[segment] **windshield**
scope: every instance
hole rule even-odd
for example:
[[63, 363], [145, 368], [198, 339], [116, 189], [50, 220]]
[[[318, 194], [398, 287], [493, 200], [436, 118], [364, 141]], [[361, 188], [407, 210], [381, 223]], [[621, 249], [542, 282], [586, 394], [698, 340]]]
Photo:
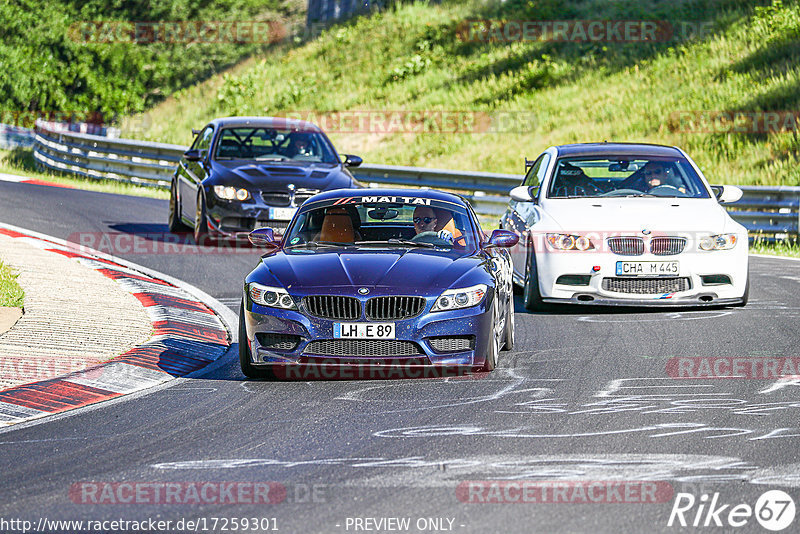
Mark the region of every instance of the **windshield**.
[[221, 130], [214, 155], [216, 160], [225, 160], [242, 159], [262, 161], [301, 161], [327, 163], [339, 163], [334, 151], [323, 135], [316, 132], [297, 131], [262, 127], [236, 127]]
[[580, 158], [563, 158], [558, 160], [548, 191], [548, 198], [603, 197], [639, 197], [644, 196], [667, 197], [711, 198], [708, 191], [700, 178], [688, 161], [682, 158], [626, 157]]
[[472, 250], [475, 246], [475, 240], [467, 211], [462, 205], [420, 197], [364, 196], [317, 202], [301, 208], [284, 241], [287, 248], [345, 246], [372, 247], [392, 247]]

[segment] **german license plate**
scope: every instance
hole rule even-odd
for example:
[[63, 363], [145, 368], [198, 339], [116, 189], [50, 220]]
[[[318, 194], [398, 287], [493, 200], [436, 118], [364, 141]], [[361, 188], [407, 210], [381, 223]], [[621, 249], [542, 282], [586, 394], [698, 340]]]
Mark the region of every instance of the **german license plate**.
[[616, 263], [616, 276], [675, 276], [679, 274], [679, 261], [673, 261], [634, 262], [626, 262], [620, 261]]
[[270, 207], [269, 210], [269, 218], [272, 220], [288, 221], [292, 219], [297, 208], [290, 207], [286, 208], [282, 207]]
[[334, 338], [341, 339], [395, 339], [395, 327], [394, 323], [334, 323]]

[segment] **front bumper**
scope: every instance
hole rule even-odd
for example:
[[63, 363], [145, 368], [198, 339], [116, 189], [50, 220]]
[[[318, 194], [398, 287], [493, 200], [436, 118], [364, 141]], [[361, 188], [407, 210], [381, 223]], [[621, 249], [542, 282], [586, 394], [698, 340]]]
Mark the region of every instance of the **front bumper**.
[[[344, 321], [314, 317], [303, 311], [277, 309], [255, 304], [246, 297], [244, 317], [252, 365], [256, 367], [328, 365], [385, 368], [389, 367], [424, 368], [437, 367], [471, 368], [483, 366], [492, 333], [491, 295], [487, 295], [480, 305], [461, 310], [429, 312], [436, 297], [429, 297], [423, 312], [418, 316], [408, 319], [392, 321], [369, 321], [363, 317], [353, 321]], [[398, 343], [385, 343], [388, 351], [378, 354], [370, 347], [371, 354], [321, 354], [308, 350], [321, 344], [312, 342], [328, 341], [332, 345], [336, 345], [343, 340], [334, 338], [334, 324], [338, 322], [393, 322], [395, 326], [395, 339]], [[277, 350], [260, 343], [261, 334], [284, 334], [299, 342], [289, 350]], [[465, 340], [469, 347], [445, 351], [435, 351], [431, 341], [437, 338], [457, 338]], [[401, 344], [406, 348], [413, 344], [417, 354], [395, 354], [391, 349]], [[365, 347], [378, 345], [367, 340]]]
[[250, 232], [257, 228], [266, 227], [273, 228], [278, 234], [283, 234], [297, 208], [293, 204], [289, 206], [270, 206], [266, 204], [259, 198], [254, 198], [249, 201], [244, 202], [212, 200], [207, 204], [207, 217], [210, 235], [220, 238], [246, 240]]
[[[747, 245], [743, 245], [727, 251], [686, 251], [680, 254], [664, 256], [648, 254], [637, 256], [625, 256], [607, 252], [588, 251], [584, 252], [536, 252], [540, 291], [544, 302], [626, 306], [716, 306], [736, 304], [742, 301], [747, 283], [748, 271]], [[667, 276], [628, 276], [616, 275], [617, 262], [668, 262], [679, 261], [679, 273]], [[660, 286], [667, 286], [666, 290], [650, 290]], [[675, 287], [685, 287], [681, 291], [672, 289], [672, 280]]]

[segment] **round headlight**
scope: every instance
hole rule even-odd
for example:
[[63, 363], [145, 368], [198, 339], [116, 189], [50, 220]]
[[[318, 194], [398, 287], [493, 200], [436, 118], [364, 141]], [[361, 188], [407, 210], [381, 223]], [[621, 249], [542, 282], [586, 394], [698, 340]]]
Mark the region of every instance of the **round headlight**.
[[446, 309], [450, 307], [451, 305], [450, 299], [448, 297], [444, 296], [439, 299], [439, 306], [442, 308]]
[[236, 192], [235, 188], [231, 187], [232, 186], [228, 186], [224, 188], [223, 193], [223, 197], [228, 200], [232, 200], [235, 198]]
[[575, 247], [579, 250], [587, 250], [592, 246], [591, 242], [588, 237], [583, 236], [579, 236], [575, 242]]
[[245, 189], [238, 189], [236, 192], [236, 199], [240, 201], [244, 201], [245, 200], [249, 197], [249, 192]]
[[713, 249], [715, 245], [715, 241], [709, 235], [708, 237], [704, 237], [700, 240], [699, 245], [699, 247], [703, 250], [711, 250]]
[[283, 295], [280, 302], [283, 307], [289, 308], [292, 306], [293, 302], [292, 298], [288, 295]]
[[454, 300], [457, 306], [463, 306], [467, 305], [469, 301], [469, 296], [465, 293], [459, 293], [455, 295]]
[[557, 246], [563, 250], [567, 250], [572, 249], [575, 245], [575, 238], [570, 235], [563, 235], [559, 237], [557, 242]]
[[264, 295], [264, 302], [268, 305], [273, 305], [277, 303], [278, 301], [278, 295], [276, 292], [272, 291], [267, 291]]

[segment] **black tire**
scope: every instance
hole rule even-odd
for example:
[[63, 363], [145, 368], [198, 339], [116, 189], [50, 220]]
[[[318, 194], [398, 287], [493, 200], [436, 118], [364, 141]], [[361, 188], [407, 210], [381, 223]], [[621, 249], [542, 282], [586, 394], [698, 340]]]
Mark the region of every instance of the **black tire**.
[[197, 245], [207, 245], [209, 242], [209, 238], [206, 212], [205, 207], [205, 201], [202, 192], [200, 192], [197, 197], [195, 223], [193, 234], [194, 240]]
[[190, 231], [189, 227], [183, 223], [180, 216], [181, 212], [179, 201], [177, 197], [176, 184], [173, 180], [170, 192], [168, 224], [168, 228], [171, 233], [181, 233]]
[[529, 311], [541, 311], [547, 308], [544, 302], [543, 304], [538, 281], [538, 273], [532, 247], [529, 247], [530, 252], [527, 257], [524, 282], [523, 287], [523, 297], [524, 307]]
[[249, 346], [244, 318], [244, 303], [240, 304], [239, 321], [239, 354], [240, 366], [243, 374], [248, 378], [256, 379], [263, 378], [272, 378], [275, 376], [267, 369], [259, 369], [252, 365], [251, 360], [251, 353]]
[[514, 307], [514, 301], [513, 294], [510, 294], [508, 301], [508, 306], [504, 332], [504, 340], [503, 351], [512, 351], [515, 344], [515, 330]]
[[730, 306], [734, 307], [744, 307], [748, 303], [749, 297], [749, 291], [750, 285], [749, 272], [748, 274], [745, 289], [743, 296], [741, 301]]
[[487, 352], [484, 364], [481, 370], [485, 372], [491, 372], [496, 368], [499, 354], [500, 340], [495, 330], [495, 326], [497, 323], [496, 301], [495, 304], [495, 308], [493, 312], [493, 317], [490, 341], [488, 345]]

